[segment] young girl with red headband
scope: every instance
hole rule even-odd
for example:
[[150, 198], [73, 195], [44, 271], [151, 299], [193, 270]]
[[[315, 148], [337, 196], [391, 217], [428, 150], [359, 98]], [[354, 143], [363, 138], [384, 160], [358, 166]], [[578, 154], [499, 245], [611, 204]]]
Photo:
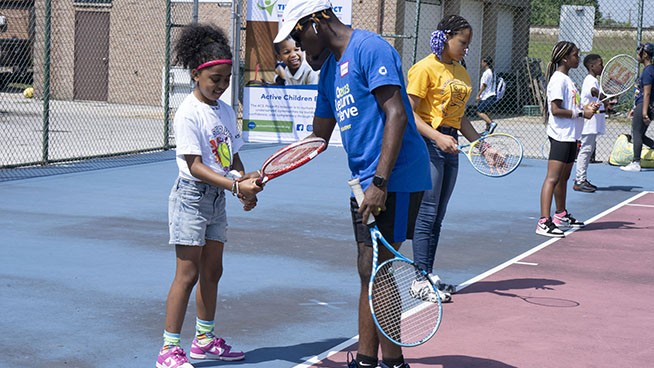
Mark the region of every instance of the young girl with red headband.
[[180, 333], [192, 289], [197, 285], [196, 294], [197, 317], [196, 322], [196, 334], [191, 346], [190, 357], [197, 360], [209, 359], [230, 361], [244, 359], [244, 353], [233, 349], [221, 338], [215, 336], [214, 329], [218, 284], [222, 274], [222, 262], [227, 223], [225, 209], [226, 191], [238, 197], [243, 203], [244, 210], [249, 211], [256, 206], [256, 193], [262, 190], [255, 182], [258, 172], [246, 174], [238, 152], [243, 143], [233, 108], [218, 99], [229, 86], [232, 68], [232, 56], [227, 38], [221, 29], [209, 25], [192, 25], [183, 29], [175, 46], [176, 63], [190, 70], [196, 87], [183, 101], [175, 114], [174, 127], [176, 142], [176, 159], [179, 173], [169, 197], [169, 220], [170, 244], [175, 245], [176, 257], [176, 272], [167, 298], [164, 342], [156, 363], [156, 368], [193, 368], [180, 345]]

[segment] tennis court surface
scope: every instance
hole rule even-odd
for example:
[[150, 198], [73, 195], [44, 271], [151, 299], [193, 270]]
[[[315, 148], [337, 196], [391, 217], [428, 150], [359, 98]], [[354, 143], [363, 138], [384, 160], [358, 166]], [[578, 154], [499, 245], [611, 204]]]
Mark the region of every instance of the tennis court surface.
[[[568, 192], [568, 210], [590, 225], [556, 241], [534, 234], [540, 188], [546, 169], [544, 160], [526, 160], [515, 173], [497, 180], [478, 175], [461, 156], [459, 180], [445, 220], [436, 267], [443, 280], [465, 286], [445, 305], [441, 329], [427, 344], [404, 350], [411, 367], [647, 367], [654, 361], [651, 304], [654, 293], [654, 187], [654, 170], [631, 174], [605, 164], [590, 165], [589, 179], [601, 188], [595, 194]], [[177, 172], [172, 153], [163, 159], [143, 164], [0, 182], [0, 221], [3, 266], [0, 272], [1, 346], [4, 352], [0, 367], [153, 367], [162, 339], [165, 300], [174, 272], [174, 251], [167, 243], [167, 196]], [[356, 347], [356, 308], [358, 289], [353, 238], [348, 209], [349, 175], [343, 150], [334, 146], [304, 167], [268, 183], [254, 212], [244, 213], [236, 200], [228, 201], [229, 227], [216, 330], [236, 348], [247, 352], [243, 362], [195, 362], [196, 367], [232, 366], [245, 367], [346, 367], [345, 352]], [[278, 147], [249, 145], [241, 154], [247, 168], [254, 170]], [[193, 334], [195, 305], [190, 303], [181, 341], [187, 349]], [[402, 251], [411, 257], [409, 242]]]

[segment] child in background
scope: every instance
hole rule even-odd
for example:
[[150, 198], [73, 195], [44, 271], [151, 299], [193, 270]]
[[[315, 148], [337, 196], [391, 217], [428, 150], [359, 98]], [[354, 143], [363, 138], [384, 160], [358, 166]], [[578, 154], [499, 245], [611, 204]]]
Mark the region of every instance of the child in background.
[[488, 134], [492, 134], [497, 125], [490, 117], [488, 113], [497, 101], [496, 96], [496, 80], [493, 68], [493, 58], [487, 55], [481, 62], [481, 66], [483, 70], [478, 93], [476, 97], [477, 109], [477, 114], [486, 124], [485, 132]]
[[587, 169], [591, 160], [591, 156], [596, 148], [596, 138], [598, 134], [603, 134], [605, 130], [605, 106], [601, 101], [605, 96], [599, 94], [600, 87], [598, 78], [601, 74], [603, 69], [603, 60], [598, 54], [590, 54], [585, 57], [583, 62], [589, 74], [585, 77], [582, 88], [581, 97], [582, 104], [585, 105], [595, 102], [600, 103], [598, 113], [594, 115], [584, 123], [580, 143], [580, 147], [577, 158], [576, 165], [576, 175], [572, 190], [591, 193], [596, 191], [597, 187], [589, 182], [587, 176]]
[[175, 46], [176, 62], [191, 71], [191, 75], [195, 83], [195, 88], [183, 101], [175, 114], [174, 127], [177, 147], [176, 160], [179, 172], [169, 198], [169, 221], [170, 243], [175, 245], [176, 259], [176, 272], [167, 298], [164, 340], [156, 364], [156, 368], [192, 368], [180, 343], [180, 335], [190, 295], [196, 284], [196, 305], [197, 309], [196, 332], [190, 351], [191, 358], [200, 360], [209, 359], [230, 361], [244, 359], [244, 352], [233, 350], [224, 340], [214, 335], [214, 321], [216, 309], [218, 283], [222, 274], [223, 255], [227, 223], [225, 208], [226, 199], [225, 190], [229, 191], [244, 202], [244, 210], [248, 211], [256, 206], [256, 194], [262, 189], [254, 183], [259, 173], [244, 174], [244, 166], [237, 152], [243, 143], [233, 108], [218, 99], [229, 86], [232, 71], [232, 57], [229, 42], [223, 31], [213, 26], [194, 24], [183, 29]]
[[[563, 229], [585, 227], [584, 223], [576, 220], [566, 209], [567, 184], [577, 152], [577, 142], [581, 137], [584, 122], [583, 118], [591, 118], [599, 107], [599, 103], [592, 103], [582, 106], [580, 95], [573, 81], [568, 75], [569, 70], [578, 67], [580, 58], [579, 51], [575, 44], [567, 41], [560, 41], [553, 48], [551, 58], [547, 68], [548, 82], [547, 86], [548, 118], [547, 132], [551, 146], [548, 161], [547, 174], [542, 186], [540, 197], [540, 208], [541, 216], [537, 224], [536, 233], [541, 235], [553, 237], [564, 237]], [[551, 211], [552, 197], [554, 197], [556, 208], [553, 220], [550, 215]]]
[[282, 85], [307, 85], [318, 84], [319, 78], [319, 71], [315, 71], [306, 61], [304, 52], [297, 46], [295, 41], [290, 36], [283, 41], [274, 44], [277, 59], [281, 61], [285, 66], [283, 72], [283, 78], [278, 74], [275, 78], [275, 84]]

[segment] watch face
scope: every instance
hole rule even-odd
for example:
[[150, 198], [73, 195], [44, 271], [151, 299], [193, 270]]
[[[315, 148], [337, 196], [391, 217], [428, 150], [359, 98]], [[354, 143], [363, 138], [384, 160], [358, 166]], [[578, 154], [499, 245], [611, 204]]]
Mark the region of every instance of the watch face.
[[385, 185], [386, 181], [385, 179], [379, 176], [374, 176], [372, 181], [373, 185], [374, 185], [381, 188], [382, 187]]

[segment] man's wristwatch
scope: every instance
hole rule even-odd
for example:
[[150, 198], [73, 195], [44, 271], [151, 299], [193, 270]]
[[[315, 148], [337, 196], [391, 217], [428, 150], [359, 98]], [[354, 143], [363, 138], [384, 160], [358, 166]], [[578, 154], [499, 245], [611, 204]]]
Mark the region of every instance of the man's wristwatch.
[[386, 187], [387, 181], [384, 177], [377, 175], [375, 175], [372, 180], [372, 184], [378, 188], [383, 189]]
[[579, 111], [578, 113], [578, 117], [580, 118], [584, 116], [583, 113], [583, 111]]

